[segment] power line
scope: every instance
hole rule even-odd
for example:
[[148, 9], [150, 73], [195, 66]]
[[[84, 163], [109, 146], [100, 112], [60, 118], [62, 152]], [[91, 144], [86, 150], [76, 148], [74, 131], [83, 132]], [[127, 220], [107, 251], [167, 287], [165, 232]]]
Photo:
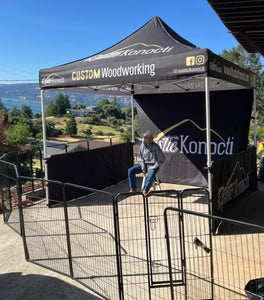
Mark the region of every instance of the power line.
[[[19, 75], [17, 74], [18, 72], [23, 74], [24, 73], [30, 74], [31, 76], [35, 73], [34, 72], [23, 69], [22, 69], [8, 65], [0, 63], [0, 66], [4, 66], [6, 68], [16, 71], [15, 73], [13, 72], [12, 72], [5, 70], [5, 74], [7, 71], [7, 73], [14, 74], [18, 76], [22, 76], [24, 75]], [[28, 74], [27, 76], [29, 76]], [[1, 68], [2, 70], [2, 67]]]
[[7, 79], [0, 79], [0, 82], [7, 82], [5, 81], [9, 82], [22, 81], [37, 81], [40, 79], [11, 79], [13, 80], [9, 79], [11, 80]]

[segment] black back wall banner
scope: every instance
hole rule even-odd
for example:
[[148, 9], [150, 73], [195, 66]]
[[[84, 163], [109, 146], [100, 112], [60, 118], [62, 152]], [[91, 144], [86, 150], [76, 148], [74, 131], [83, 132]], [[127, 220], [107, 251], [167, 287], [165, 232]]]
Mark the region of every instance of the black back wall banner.
[[[195, 93], [162, 94], [154, 95], [135, 95], [137, 106], [140, 130], [143, 132], [149, 129], [154, 133], [156, 142], [161, 146], [166, 157], [166, 161], [163, 165], [159, 173], [160, 180], [164, 182], [173, 183], [191, 184], [201, 186], [207, 186], [207, 171], [205, 168], [207, 163], [206, 150], [206, 128], [205, 95], [204, 91]], [[212, 161], [217, 160], [245, 150], [248, 144], [248, 135], [253, 99], [253, 90], [244, 89], [243, 90], [219, 91], [210, 93], [211, 114], [211, 143]]]

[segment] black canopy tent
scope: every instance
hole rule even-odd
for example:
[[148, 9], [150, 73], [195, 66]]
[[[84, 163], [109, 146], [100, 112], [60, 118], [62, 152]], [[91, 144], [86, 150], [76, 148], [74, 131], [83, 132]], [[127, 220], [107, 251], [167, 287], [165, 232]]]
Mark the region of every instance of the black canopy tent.
[[96, 54], [77, 61], [54, 67], [40, 70], [39, 77], [41, 91], [44, 155], [46, 157], [46, 141], [44, 107], [44, 91], [51, 89], [71, 90], [80, 92], [118, 95], [131, 94], [131, 104], [133, 109], [134, 95], [177, 93], [204, 92], [205, 96], [207, 160], [208, 174], [208, 187], [211, 192], [211, 176], [210, 171], [211, 163], [211, 146], [210, 91], [218, 91], [242, 89], [255, 89], [255, 77], [253, 73], [238, 66], [226, 60], [207, 49], [200, 49], [180, 36], [158, 17], [154, 17], [147, 23], [132, 34], [113, 46]]

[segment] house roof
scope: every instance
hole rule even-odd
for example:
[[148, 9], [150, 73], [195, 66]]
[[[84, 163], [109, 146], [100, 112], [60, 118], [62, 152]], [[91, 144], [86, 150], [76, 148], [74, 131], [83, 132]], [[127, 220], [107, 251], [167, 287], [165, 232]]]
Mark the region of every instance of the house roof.
[[230, 32], [243, 47], [247, 52], [252, 53], [259, 53], [264, 57], [264, 1], [262, 0], [206, 0], [210, 5]]

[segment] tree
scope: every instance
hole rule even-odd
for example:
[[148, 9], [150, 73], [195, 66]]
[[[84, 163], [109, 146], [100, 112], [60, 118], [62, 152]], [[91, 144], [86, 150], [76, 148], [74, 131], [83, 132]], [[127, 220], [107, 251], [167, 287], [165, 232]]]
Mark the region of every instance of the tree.
[[102, 110], [104, 110], [105, 106], [109, 105], [110, 103], [110, 101], [109, 100], [104, 98], [104, 99], [101, 100], [97, 105], [98, 108]]
[[230, 51], [224, 49], [221, 56], [230, 61], [231, 61], [240, 66], [256, 73], [256, 99], [257, 119], [259, 125], [264, 125], [264, 71], [263, 66], [261, 62], [261, 58], [260, 54], [250, 53], [244, 50], [242, 46], [238, 45], [237, 47], [233, 47]]
[[39, 113], [35, 113], [33, 116], [33, 118], [37, 119], [41, 118], [41, 114]]
[[[121, 139], [126, 142], [132, 141], [132, 128], [133, 127], [129, 126], [126, 128], [127, 129], [123, 131], [121, 135]], [[134, 136], [136, 140], [140, 137], [140, 130], [139, 126], [138, 119], [135, 119], [134, 126], [134, 135], [136, 136]]]
[[89, 120], [89, 122], [90, 124], [99, 125], [101, 121], [101, 119], [99, 115], [92, 115]]
[[6, 134], [5, 132], [8, 126], [8, 125], [5, 119], [6, 118], [4, 114], [2, 113], [0, 113], [0, 142], [1, 144], [5, 142], [6, 138]]
[[27, 118], [32, 119], [33, 115], [31, 108], [28, 106], [23, 104], [21, 108], [21, 113], [22, 117], [23, 117]]
[[33, 137], [42, 137], [42, 120], [39, 119], [33, 123], [32, 134], [33, 132]]
[[105, 108], [110, 104], [110, 101], [109, 100], [104, 98], [105, 99], [103, 99], [98, 103], [96, 107], [97, 107], [100, 112], [100, 115], [103, 119], [107, 117], [105, 112]]
[[121, 135], [121, 139], [126, 142], [132, 141], [132, 130], [131, 126], [128, 126], [127, 130], [122, 133]]
[[45, 113], [46, 116], [53, 116], [55, 113], [55, 106], [52, 100], [49, 100], [47, 103]]
[[32, 133], [29, 125], [27, 124], [22, 122], [18, 122], [18, 123], [11, 125], [7, 128], [6, 133], [6, 139], [9, 144], [14, 145], [24, 145], [28, 143], [30, 138], [32, 135]]
[[51, 120], [46, 120], [46, 135], [47, 137], [54, 136], [58, 136], [56, 135], [61, 134], [61, 131], [55, 128], [56, 127], [54, 122], [50, 121]]
[[77, 123], [74, 117], [75, 116], [70, 116], [69, 121], [68, 119], [66, 123], [65, 134], [70, 135], [78, 134], [77, 133]]
[[92, 134], [92, 133], [91, 129], [87, 128], [89, 129], [83, 130], [83, 133], [87, 136], [91, 136]]
[[103, 109], [103, 115], [108, 118], [109, 117], [113, 117], [117, 119], [124, 119], [125, 117], [124, 113], [121, 108], [116, 98], [114, 98], [112, 102], [108, 101], [110, 100], [104, 99], [96, 106], [99, 107], [102, 111]]
[[69, 102], [69, 97], [68, 95], [58, 94], [58, 95], [55, 101], [55, 105], [54, 109], [55, 115], [59, 115], [60, 116], [66, 114], [67, 110], [67, 109], [71, 108], [70, 101]]
[[[130, 105], [128, 108], [127, 106], [124, 110], [124, 112], [126, 119], [130, 118], [131, 120], [132, 114], [132, 110]], [[134, 116], [138, 115], [137, 114], [137, 110], [135, 106], [134, 108]]]
[[[34, 121], [32, 129], [33, 137], [42, 137], [42, 120], [38, 119], [39, 120]], [[49, 123], [52, 121], [46, 120], [46, 127], [47, 128]], [[46, 130], [47, 133], [47, 129]]]
[[8, 111], [3, 102], [1, 98], [0, 99], [0, 144], [4, 144], [6, 141], [6, 129], [8, 128], [10, 121], [9, 123], [8, 115]]
[[[33, 137], [36, 137], [41, 139], [43, 137], [42, 128], [42, 121], [39, 119], [34, 122], [32, 133], [33, 131]], [[46, 120], [46, 136], [49, 137], [57, 135], [57, 131], [59, 134], [59, 130], [56, 130], [55, 127], [55, 123], [49, 120]]]
[[16, 117], [20, 116], [21, 112], [21, 111], [17, 106], [13, 106], [10, 112], [9, 113], [10, 116], [12, 117]]
[[6, 108], [1, 98], [0, 99], [0, 111], [6, 110]]

